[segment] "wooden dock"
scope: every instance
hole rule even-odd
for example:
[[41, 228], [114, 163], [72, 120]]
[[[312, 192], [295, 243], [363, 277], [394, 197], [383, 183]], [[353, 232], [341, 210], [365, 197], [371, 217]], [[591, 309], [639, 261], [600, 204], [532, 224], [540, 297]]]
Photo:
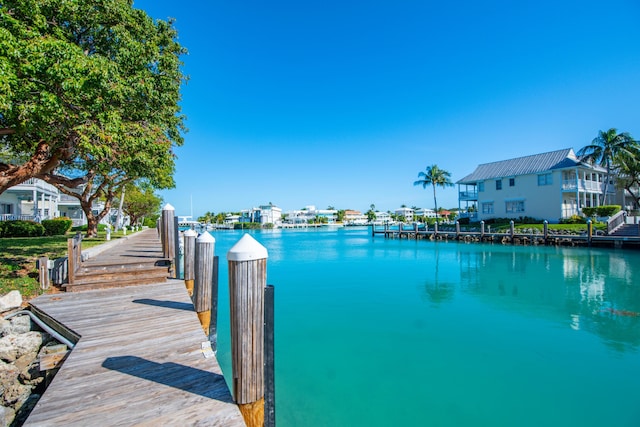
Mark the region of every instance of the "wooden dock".
[[[244, 426], [243, 418], [232, 398], [215, 356], [206, 357], [201, 344], [208, 342], [182, 280], [167, 279], [151, 284], [115, 287], [78, 292], [47, 294], [30, 301], [32, 311], [40, 317], [66, 329], [66, 336], [79, 339], [60, 369], [26, 421], [25, 426], [167, 426], [171, 425]], [[153, 257], [150, 236], [158, 236], [150, 229], [138, 239], [133, 237], [94, 257], [94, 261], [111, 258], [118, 252], [132, 259], [136, 250]]]
[[448, 229], [430, 230], [414, 225], [401, 225], [392, 227], [388, 226], [380, 227], [372, 226], [371, 236], [381, 235], [386, 238], [409, 239], [423, 239], [483, 243], [493, 243], [523, 245], [585, 246], [592, 247], [631, 248], [640, 249], [640, 237], [634, 236], [617, 236], [595, 235], [590, 236], [586, 234], [578, 235], [554, 233], [522, 233], [512, 232], [461, 231]]

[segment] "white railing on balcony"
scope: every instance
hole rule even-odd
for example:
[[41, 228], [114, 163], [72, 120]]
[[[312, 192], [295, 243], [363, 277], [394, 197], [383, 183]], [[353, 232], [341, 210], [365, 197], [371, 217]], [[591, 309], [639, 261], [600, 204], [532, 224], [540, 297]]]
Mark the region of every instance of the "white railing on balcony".
[[479, 194], [475, 191], [460, 191], [459, 194], [459, 199], [462, 200], [477, 200]]
[[0, 221], [22, 220], [27, 221], [32, 221], [36, 218], [32, 215], [26, 215], [6, 214], [0, 214]]
[[[604, 183], [595, 181], [587, 180], [579, 180], [577, 181], [573, 179], [571, 180], [563, 180], [562, 185], [562, 190], [572, 190], [587, 191], [599, 193], [603, 192]], [[610, 184], [607, 189], [607, 193], [615, 193], [615, 186], [612, 184]]]
[[59, 193], [56, 187], [50, 184], [35, 178], [31, 178], [11, 188], [19, 190], [35, 190], [35, 189], [47, 191], [51, 193]]

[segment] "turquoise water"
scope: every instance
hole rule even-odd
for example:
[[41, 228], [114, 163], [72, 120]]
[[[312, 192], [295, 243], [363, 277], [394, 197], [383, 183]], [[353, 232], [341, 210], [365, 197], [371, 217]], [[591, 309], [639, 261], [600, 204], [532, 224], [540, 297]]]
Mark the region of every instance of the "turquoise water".
[[[333, 230], [279, 230], [255, 232], [251, 234], [268, 249], [267, 283], [275, 285], [276, 416], [278, 426], [604, 426], [640, 426], [640, 291], [640, 252], [581, 248], [528, 247], [372, 238], [365, 227]], [[243, 234], [232, 231], [213, 232], [220, 263], [219, 359], [228, 382], [230, 376], [228, 285], [226, 252]]]

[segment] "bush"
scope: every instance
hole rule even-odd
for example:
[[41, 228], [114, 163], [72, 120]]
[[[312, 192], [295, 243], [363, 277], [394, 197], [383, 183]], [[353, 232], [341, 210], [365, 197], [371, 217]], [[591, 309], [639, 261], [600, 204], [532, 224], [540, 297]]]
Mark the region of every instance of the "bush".
[[470, 218], [468, 217], [462, 217], [464, 218], [459, 218], [458, 221], [460, 225], [468, 225], [470, 222]]
[[0, 222], [0, 237], [38, 237], [44, 235], [45, 229], [42, 225], [34, 221], [13, 220], [11, 221], [6, 221]]
[[[86, 224], [85, 225], [73, 227], [72, 230], [72, 231], [76, 232], [80, 231], [82, 232], [86, 232], [88, 227]], [[104, 232], [106, 229], [107, 225], [102, 223], [99, 223], [97, 226], [97, 230], [100, 232]]]
[[587, 219], [585, 217], [577, 215], [572, 215], [571, 217], [567, 218], [560, 219], [560, 224], [585, 224]]
[[596, 212], [597, 216], [602, 217], [607, 217], [612, 216], [619, 212], [621, 210], [621, 206], [619, 205], [603, 205], [596, 208]]
[[71, 229], [72, 223], [72, 219], [65, 217], [54, 218], [56, 219], [47, 220], [43, 220], [41, 223], [45, 230], [45, 235], [49, 236], [64, 235]]
[[596, 207], [585, 207], [583, 208], [582, 209], [582, 213], [587, 217], [592, 217], [596, 216]]

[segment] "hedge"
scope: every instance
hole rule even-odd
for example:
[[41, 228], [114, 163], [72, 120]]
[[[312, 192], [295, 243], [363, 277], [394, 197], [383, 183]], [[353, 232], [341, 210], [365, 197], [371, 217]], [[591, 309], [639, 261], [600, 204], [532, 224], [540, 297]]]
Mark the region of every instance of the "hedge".
[[582, 208], [582, 212], [585, 216], [590, 217], [596, 216], [601, 217], [606, 217], [613, 216], [621, 210], [621, 205], [603, 205], [596, 207], [586, 207]]
[[45, 228], [41, 224], [34, 221], [15, 220], [6, 221], [0, 222], [0, 237], [36, 237], [43, 236], [45, 232]]
[[45, 230], [45, 235], [50, 236], [60, 235], [64, 235], [71, 229], [72, 223], [72, 219], [65, 217], [62, 217], [49, 220], [42, 220], [41, 223]]

